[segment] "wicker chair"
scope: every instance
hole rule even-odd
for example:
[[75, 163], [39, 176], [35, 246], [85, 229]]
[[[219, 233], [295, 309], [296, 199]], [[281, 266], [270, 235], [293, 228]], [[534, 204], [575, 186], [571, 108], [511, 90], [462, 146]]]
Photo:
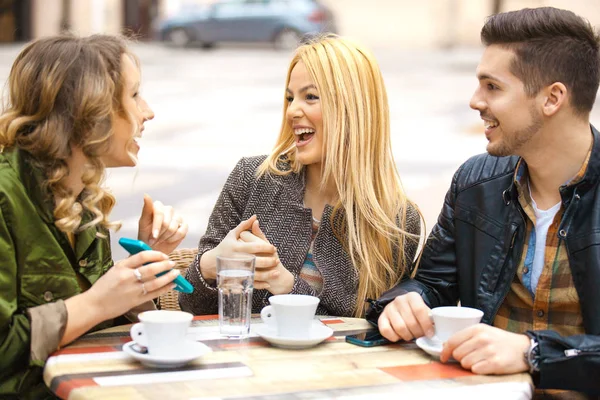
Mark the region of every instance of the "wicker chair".
[[[174, 267], [180, 271], [182, 276], [185, 276], [187, 269], [194, 259], [197, 253], [197, 248], [183, 248], [173, 251], [169, 256], [170, 260], [176, 262], [176, 266]], [[178, 292], [174, 290], [171, 290], [157, 298], [157, 308], [163, 310], [180, 310], [178, 299]]]

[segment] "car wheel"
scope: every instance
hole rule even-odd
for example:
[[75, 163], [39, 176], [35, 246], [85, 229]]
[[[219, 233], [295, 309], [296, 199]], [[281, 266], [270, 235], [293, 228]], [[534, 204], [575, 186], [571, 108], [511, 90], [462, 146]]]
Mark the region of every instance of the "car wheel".
[[302, 39], [302, 35], [296, 31], [292, 29], [283, 29], [277, 33], [274, 39], [274, 47], [278, 50], [292, 50], [296, 48]]
[[186, 47], [191, 43], [192, 39], [189, 34], [185, 29], [181, 28], [177, 28], [172, 30], [168, 34], [168, 39], [170, 43], [177, 47]]

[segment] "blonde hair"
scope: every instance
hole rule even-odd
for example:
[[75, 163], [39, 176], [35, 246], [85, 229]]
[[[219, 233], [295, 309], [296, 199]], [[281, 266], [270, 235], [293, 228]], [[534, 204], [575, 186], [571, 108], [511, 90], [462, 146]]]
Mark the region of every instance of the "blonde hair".
[[[103, 35], [96, 35], [84, 38], [65, 35], [40, 39], [29, 44], [17, 57], [10, 72], [8, 84], [8, 102], [0, 119], [0, 149], [16, 146], [32, 155], [35, 164], [43, 170], [45, 177], [43, 184], [52, 194], [56, 203], [53, 213], [56, 225], [63, 233], [81, 231], [98, 224], [105, 228], [119, 228], [119, 224], [110, 222], [107, 218], [116, 201], [111, 193], [101, 187], [105, 166], [99, 158], [108, 151], [112, 137], [112, 125], [111, 118], [115, 112], [125, 115], [121, 102], [123, 83], [121, 71], [122, 54], [129, 54], [124, 40], [118, 37]], [[82, 179], [84, 188], [81, 194], [72, 192], [65, 184], [69, 173], [68, 161], [72, 154], [72, 145], [81, 148], [87, 160]], [[90, 211], [94, 219], [82, 225], [82, 218], [85, 210]]]
[[[388, 100], [382, 76], [377, 63], [371, 53], [349, 40], [330, 35], [303, 45], [296, 50], [287, 72], [286, 87], [289, 83], [291, 72], [299, 61], [303, 63], [319, 91], [323, 124], [323, 159], [321, 184], [334, 183], [339, 197], [329, 222], [341, 243], [345, 246], [359, 277], [355, 316], [361, 316], [364, 311], [364, 299], [377, 297], [399, 281], [411, 267], [413, 261], [405, 256], [406, 241], [413, 241], [416, 249], [421, 236], [405, 231], [408, 210], [411, 206], [423, 220], [417, 207], [405, 195], [391, 150]], [[288, 105], [284, 100], [284, 115], [281, 130], [274, 149], [259, 169], [258, 175], [268, 174], [283, 175], [300, 172], [303, 167], [295, 158], [295, 143], [294, 132], [285, 115]], [[283, 159], [289, 166], [289, 170], [277, 168]]]

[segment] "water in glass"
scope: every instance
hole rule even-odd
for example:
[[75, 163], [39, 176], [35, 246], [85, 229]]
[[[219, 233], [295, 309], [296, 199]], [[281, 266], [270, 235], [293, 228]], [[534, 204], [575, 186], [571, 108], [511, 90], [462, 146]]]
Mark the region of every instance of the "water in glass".
[[231, 269], [218, 271], [217, 278], [219, 297], [219, 311], [220, 333], [223, 335], [234, 338], [248, 336], [250, 328], [251, 310], [253, 287], [253, 270]]

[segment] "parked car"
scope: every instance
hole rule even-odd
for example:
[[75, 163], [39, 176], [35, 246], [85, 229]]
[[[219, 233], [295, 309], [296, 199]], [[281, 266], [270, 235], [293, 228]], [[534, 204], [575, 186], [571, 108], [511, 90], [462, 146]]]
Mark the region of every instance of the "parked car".
[[220, 0], [211, 4], [185, 10], [171, 18], [165, 20], [160, 24], [159, 33], [162, 40], [179, 47], [184, 47], [197, 42], [204, 47], [209, 47], [219, 42], [271, 42], [278, 49], [288, 49], [293, 48], [306, 36], [327, 32], [336, 33], [336, 27], [332, 12], [317, 0]]

